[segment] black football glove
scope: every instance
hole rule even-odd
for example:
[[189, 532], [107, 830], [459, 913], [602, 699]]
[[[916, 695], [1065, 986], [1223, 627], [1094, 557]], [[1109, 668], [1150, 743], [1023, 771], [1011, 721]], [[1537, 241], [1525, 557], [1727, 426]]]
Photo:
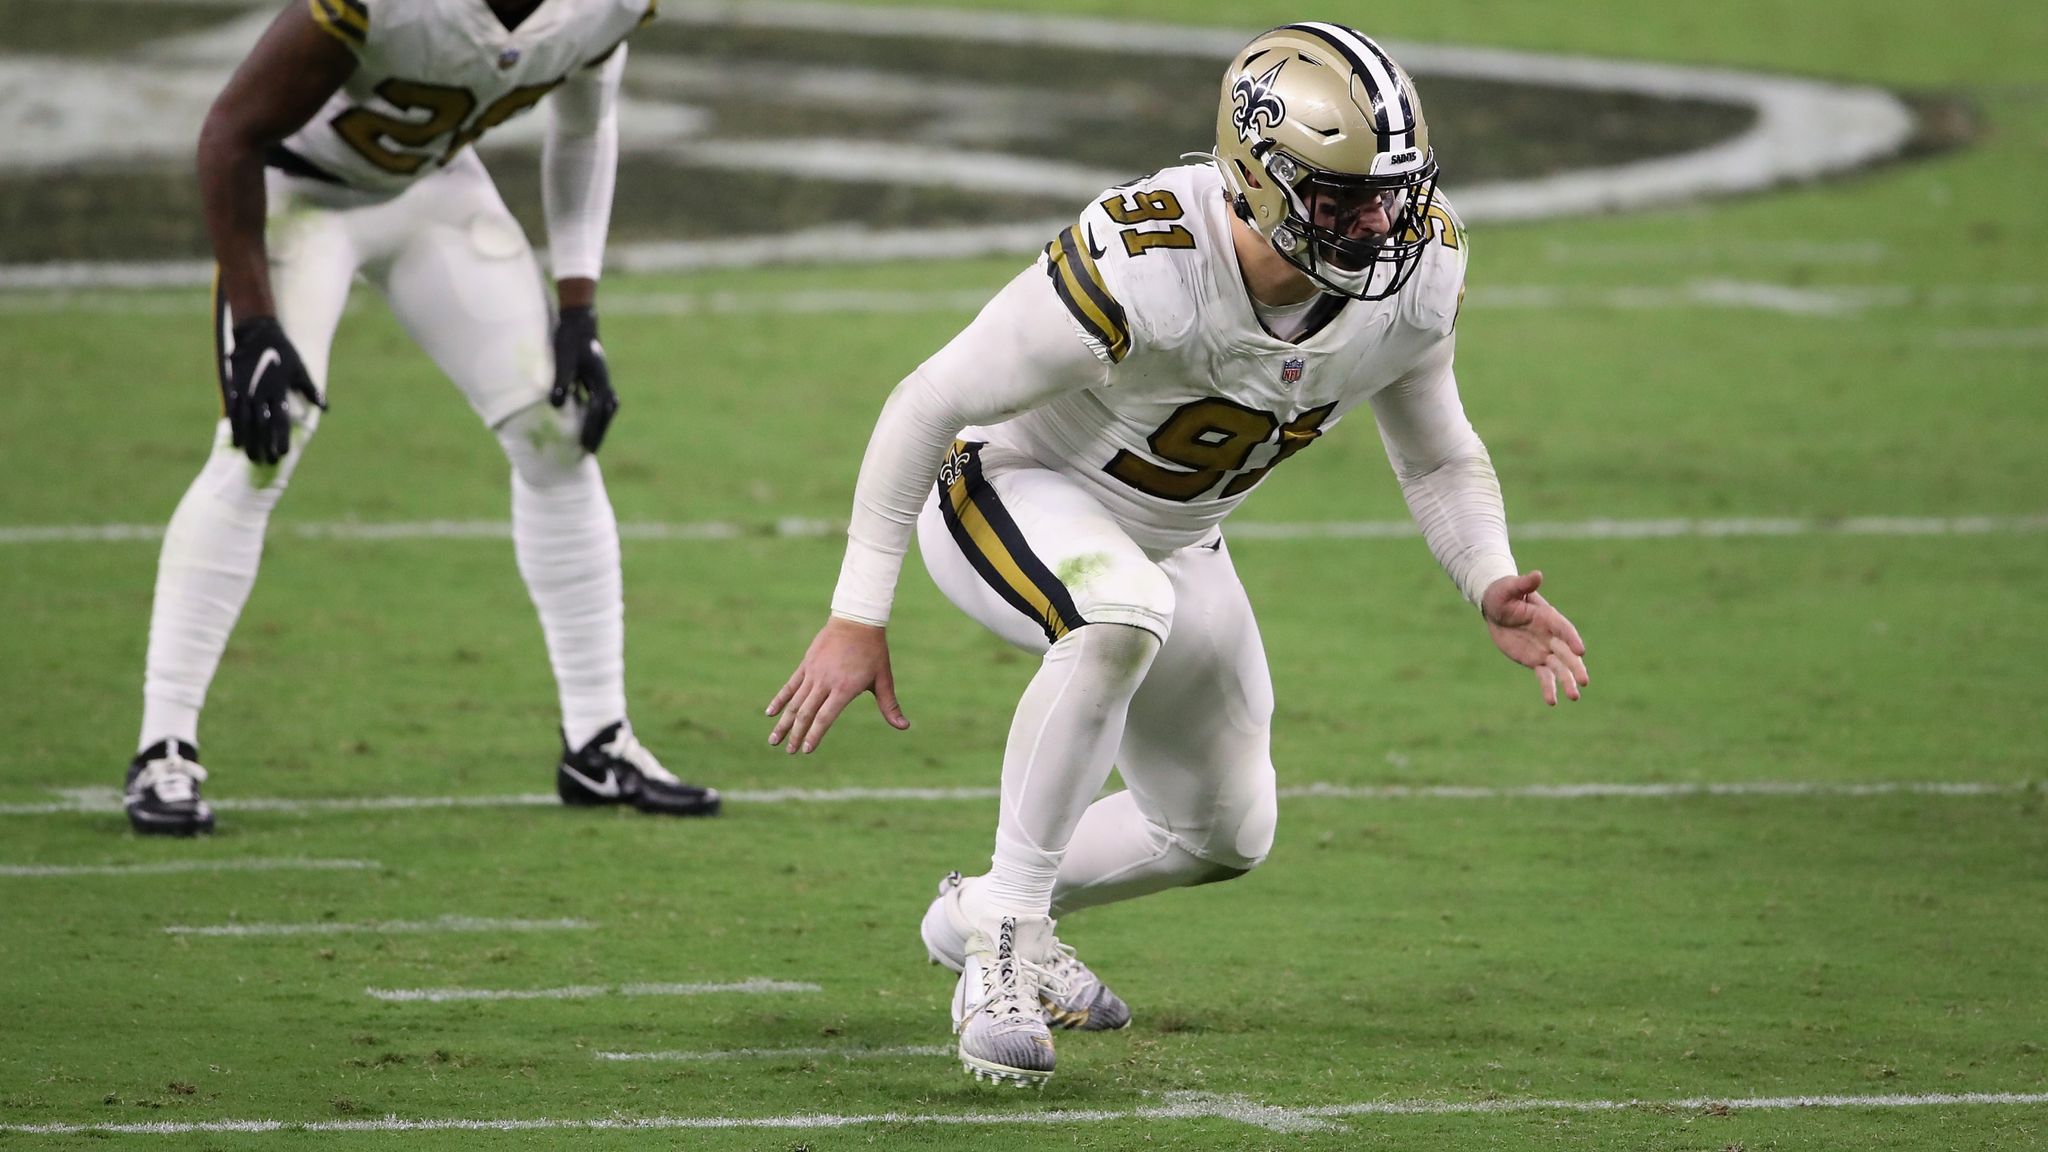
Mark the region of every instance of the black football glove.
[[555, 364], [555, 382], [550, 394], [550, 404], [560, 409], [573, 395], [583, 412], [580, 440], [585, 452], [597, 453], [620, 403], [610, 383], [608, 367], [598, 336], [597, 318], [592, 307], [564, 307], [560, 313], [553, 340]]
[[233, 326], [234, 347], [221, 383], [225, 413], [230, 423], [233, 445], [244, 451], [254, 464], [276, 465], [289, 451], [291, 422], [287, 399], [294, 391], [321, 410], [327, 408], [296, 351], [275, 317], [254, 317]]

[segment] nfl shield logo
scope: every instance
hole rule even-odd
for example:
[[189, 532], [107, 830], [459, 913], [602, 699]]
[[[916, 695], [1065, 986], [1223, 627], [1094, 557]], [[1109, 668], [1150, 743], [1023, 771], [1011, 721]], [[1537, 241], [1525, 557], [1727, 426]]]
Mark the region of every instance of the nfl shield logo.
[[1301, 381], [1305, 368], [1305, 361], [1301, 358], [1289, 358], [1283, 362], [1280, 379], [1283, 383], [1292, 384]]
[[497, 65], [501, 70], [508, 69], [517, 64], [521, 56], [520, 50], [515, 47], [507, 47], [501, 51], [497, 58]]

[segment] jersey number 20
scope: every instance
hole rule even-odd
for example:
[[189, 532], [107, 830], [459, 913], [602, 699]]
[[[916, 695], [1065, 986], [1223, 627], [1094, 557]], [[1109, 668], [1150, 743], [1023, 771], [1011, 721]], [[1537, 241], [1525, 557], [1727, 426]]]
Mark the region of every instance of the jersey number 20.
[[434, 158], [426, 152], [402, 150], [424, 148], [446, 133], [454, 133], [436, 161], [443, 166], [484, 133], [534, 105], [563, 81], [517, 88], [505, 94], [471, 120], [477, 99], [467, 89], [391, 78], [379, 84], [375, 91], [384, 101], [406, 113], [423, 113], [422, 118], [398, 118], [357, 106], [339, 114], [333, 122], [333, 129], [368, 161], [387, 172], [410, 175]]

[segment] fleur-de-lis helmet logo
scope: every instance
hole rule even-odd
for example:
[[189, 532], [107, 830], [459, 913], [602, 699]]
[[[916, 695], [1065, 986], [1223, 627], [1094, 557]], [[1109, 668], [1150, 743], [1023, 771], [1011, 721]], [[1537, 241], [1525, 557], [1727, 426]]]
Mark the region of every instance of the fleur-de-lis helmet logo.
[[1285, 103], [1270, 91], [1286, 61], [1284, 59], [1256, 79], [1248, 72], [1240, 76], [1232, 88], [1233, 111], [1232, 122], [1242, 143], [1261, 131], [1269, 131], [1278, 126], [1286, 114]]

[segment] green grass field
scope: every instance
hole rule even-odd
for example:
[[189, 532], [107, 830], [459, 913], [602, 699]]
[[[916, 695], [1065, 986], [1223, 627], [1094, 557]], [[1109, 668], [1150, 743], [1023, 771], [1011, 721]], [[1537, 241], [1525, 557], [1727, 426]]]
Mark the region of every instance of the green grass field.
[[[627, 406], [602, 458], [622, 521], [738, 523], [737, 540], [627, 540], [629, 667], [635, 726], [673, 768], [739, 794], [719, 821], [678, 823], [521, 805], [461, 808], [234, 807], [249, 798], [504, 797], [548, 788], [555, 703], [537, 628], [504, 539], [309, 539], [309, 525], [505, 518], [505, 464], [464, 405], [366, 294], [337, 342], [330, 414], [276, 521], [263, 575], [214, 687], [202, 735], [222, 832], [197, 844], [139, 841], [115, 811], [59, 811], [66, 789], [113, 789], [132, 747], [156, 548], [149, 542], [0, 543], [0, 867], [290, 860], [363, 861], [349, 870], [0, 877], [0, 1147], [641, 1148], [2023, 1148], [2048, 1146], [2048, 661], [2039, 605], [2048, 593], [2048, 402], [2040, 336], [2048, 330], [2048, 24], [2010, 4], [1539, 5], [1451, 1], [1384, 13], [1388, 35], [1791, 70], [1961, 97], [1982, 122], [1970, 148], [1813, 187], [1656, 214], [1477, 230], [1459, 376], [1519, 525], [1675, 518], [1997, 517], [1983, 533], [1524, 538], [1516, 550], [1585, 633], [1595, 680], [1583, 704], [1546, 712], [1413, 539], [1233, 539], [1276, 675], [1281, 784], [1350, 794], [1285, 798], [1275, 855], [1248, 879], [1076, 915], [1062, 931], [1135, 1009], [1128, 1033], [1059, 1037], [1060, 1072], [1043, 1094], [987, 1089], [926, 1048], [946, 1045], [949, 977], [925, 964], [914, 926], [940, 873], [986, 861], [993, 797], [790, 801], [770, 789], [993, 789], [1009, 709], [1031, 666], [955, 613], [911, 564], [892, 637], [910, 733], [890, 732], [862, 702], [814, 758], [769, 751], [761, 708], [822, 620], [840, 550], [831, 537], [776, 535], [778, 521], [843, 517], [867, 428], [888, 387], [964, 321], [966, 312], [777, 314], [793, 290], [993, 291], [1013, 260], [610, 279], [605, 337]], [[0, 365], [12, 386], [0, 444], [0, 527], [162, 523], [204, 456], [215, 411], [203, 295], [157, 291], [0, 303]], [[1244, 511], [1245, 523], [1393, 520], [1404, 514], [1373, 430], [1357, 420], [1288, 463]], [[365, 989], [536, 989], [755, 980], [819, 991], [392, 1003]], [[1872, 292], [1868, 306], [1812, 315], [1686, 302], [1701, 282]], [[1116, 14], [1243, 24], [1302, 15], [1287, 5], [1128, 1]], [[21, 1126], [267, 1121], [328, 1126], [272, 1132], [32, 1134]], [[1556, 785], [1768, 785], [1810, 790], [1596, 797], [1490, 792]], [[390, 1116], [406, 1121], [617, 1122], [612, 1128], [347, 1129]], [[737, 292], [763, 314], [655, 316], [648, 302]], [[165, 933], [235, 921], [372, 929], [263, 938]], [[374, 931], [447, 916], [562, 922], [528, 931]], [[1676, 290], [1653, 308], [1605, 303], [1630, 289]], [[694, 1052], [691, 1061], [611, 1061], [603, 1052]], [[1832, 1107], [1745, 1107], [1741, 1101], [1830, 1096]], [[1515, 306], [1530, 287], [1559, 288], [1563, 306]], [[1853, 785], [1972, 785], [1941, 793]]]

